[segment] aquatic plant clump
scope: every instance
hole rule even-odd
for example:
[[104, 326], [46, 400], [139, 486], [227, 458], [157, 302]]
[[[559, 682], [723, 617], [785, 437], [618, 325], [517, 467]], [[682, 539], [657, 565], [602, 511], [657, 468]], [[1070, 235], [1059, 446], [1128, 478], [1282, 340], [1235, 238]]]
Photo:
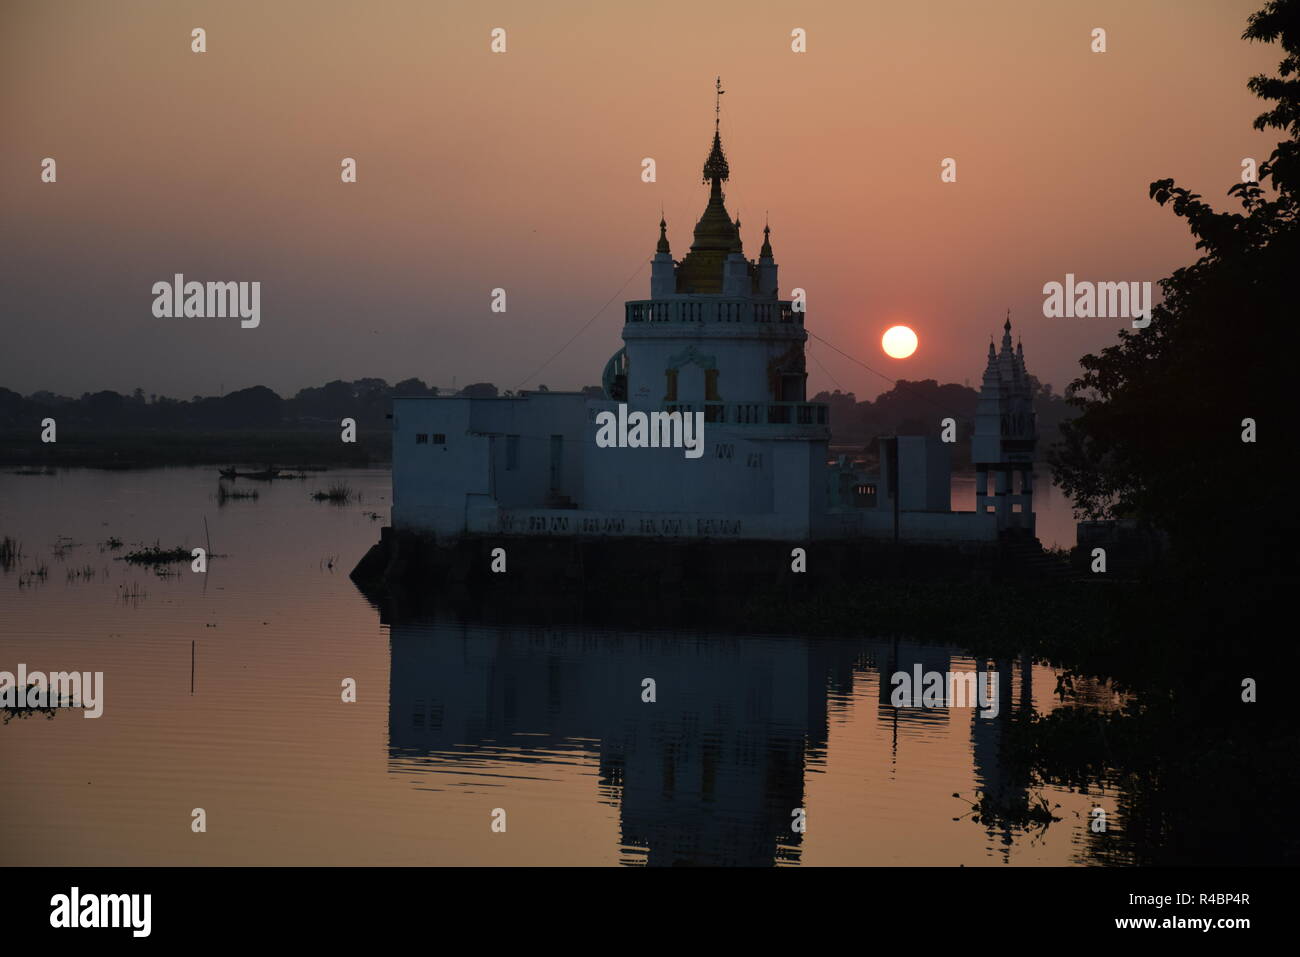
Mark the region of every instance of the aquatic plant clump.
[[311, 497], [316, 501], [325, 501], [335, 504], [347, 504], [355, 499], [359, 500], [360, 496], [351, 486], [344, 483], [336, 483], [323, 490], [317, 490]]
[[156, 545], [133, 551], [122, 556], [122, 560], [135, 564], [146, 565], [163, 565], [191, 560], [191, 550], [184, 547], [178, 547], [170, 549], [163, 549]]

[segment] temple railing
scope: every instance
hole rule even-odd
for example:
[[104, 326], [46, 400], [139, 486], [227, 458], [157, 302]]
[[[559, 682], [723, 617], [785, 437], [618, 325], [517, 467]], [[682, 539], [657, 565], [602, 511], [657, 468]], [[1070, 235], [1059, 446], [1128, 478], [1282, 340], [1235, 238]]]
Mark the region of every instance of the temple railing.
[[730, 403], [710, 401], [665, 403], [662, 408], [667, 412], [681, 412], [685, 414], [702, 411], [706, 423], [737, 425], [764, 425], [827, 426], [829, 420], [828, 405], [824, 403], [791, 402]]
[[651, 300], [631, 301], [625, 302], [625, 319], [627, 323], [779, 323], [803, 326], [804, 313], [793, 308], [792, 301], [757, 301], [746, 299], [716, 299]]

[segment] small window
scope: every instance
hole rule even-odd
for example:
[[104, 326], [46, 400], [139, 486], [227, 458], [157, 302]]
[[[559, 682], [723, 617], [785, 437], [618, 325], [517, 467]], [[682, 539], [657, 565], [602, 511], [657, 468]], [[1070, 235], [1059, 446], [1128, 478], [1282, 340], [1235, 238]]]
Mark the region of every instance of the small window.
[[446, 444], [446, 438], [445, 434], [437, 433], [433, 433], [432, 440], [433, 444]]
[[417, 433], [415, 437], [416, 444], [428, 444], [428, 433]]

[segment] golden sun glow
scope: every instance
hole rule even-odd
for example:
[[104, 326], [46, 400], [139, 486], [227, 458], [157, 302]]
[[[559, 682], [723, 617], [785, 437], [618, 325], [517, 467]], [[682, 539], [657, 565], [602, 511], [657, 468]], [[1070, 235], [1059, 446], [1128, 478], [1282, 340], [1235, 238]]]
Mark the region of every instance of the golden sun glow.
[[896, 325], [889, 328], [883, 335], [881, 341], [884, 352], [892, 358], [901, 359], [911, 356], [915, 351], [918, 345], [918, 337], [912, 329], [904, 325]]

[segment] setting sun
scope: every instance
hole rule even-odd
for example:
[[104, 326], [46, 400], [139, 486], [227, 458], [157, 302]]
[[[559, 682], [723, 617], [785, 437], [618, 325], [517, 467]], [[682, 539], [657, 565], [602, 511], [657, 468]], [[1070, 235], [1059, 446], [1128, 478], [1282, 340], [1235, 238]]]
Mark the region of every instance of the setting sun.
[[901, 359], [911, 356], [916, 350], [918, 343], [918, 337], [912, 329], [904, 325], [896, 325], [888, 329], [882, 336], [882, 347], [885, 353], [893, 358]]

